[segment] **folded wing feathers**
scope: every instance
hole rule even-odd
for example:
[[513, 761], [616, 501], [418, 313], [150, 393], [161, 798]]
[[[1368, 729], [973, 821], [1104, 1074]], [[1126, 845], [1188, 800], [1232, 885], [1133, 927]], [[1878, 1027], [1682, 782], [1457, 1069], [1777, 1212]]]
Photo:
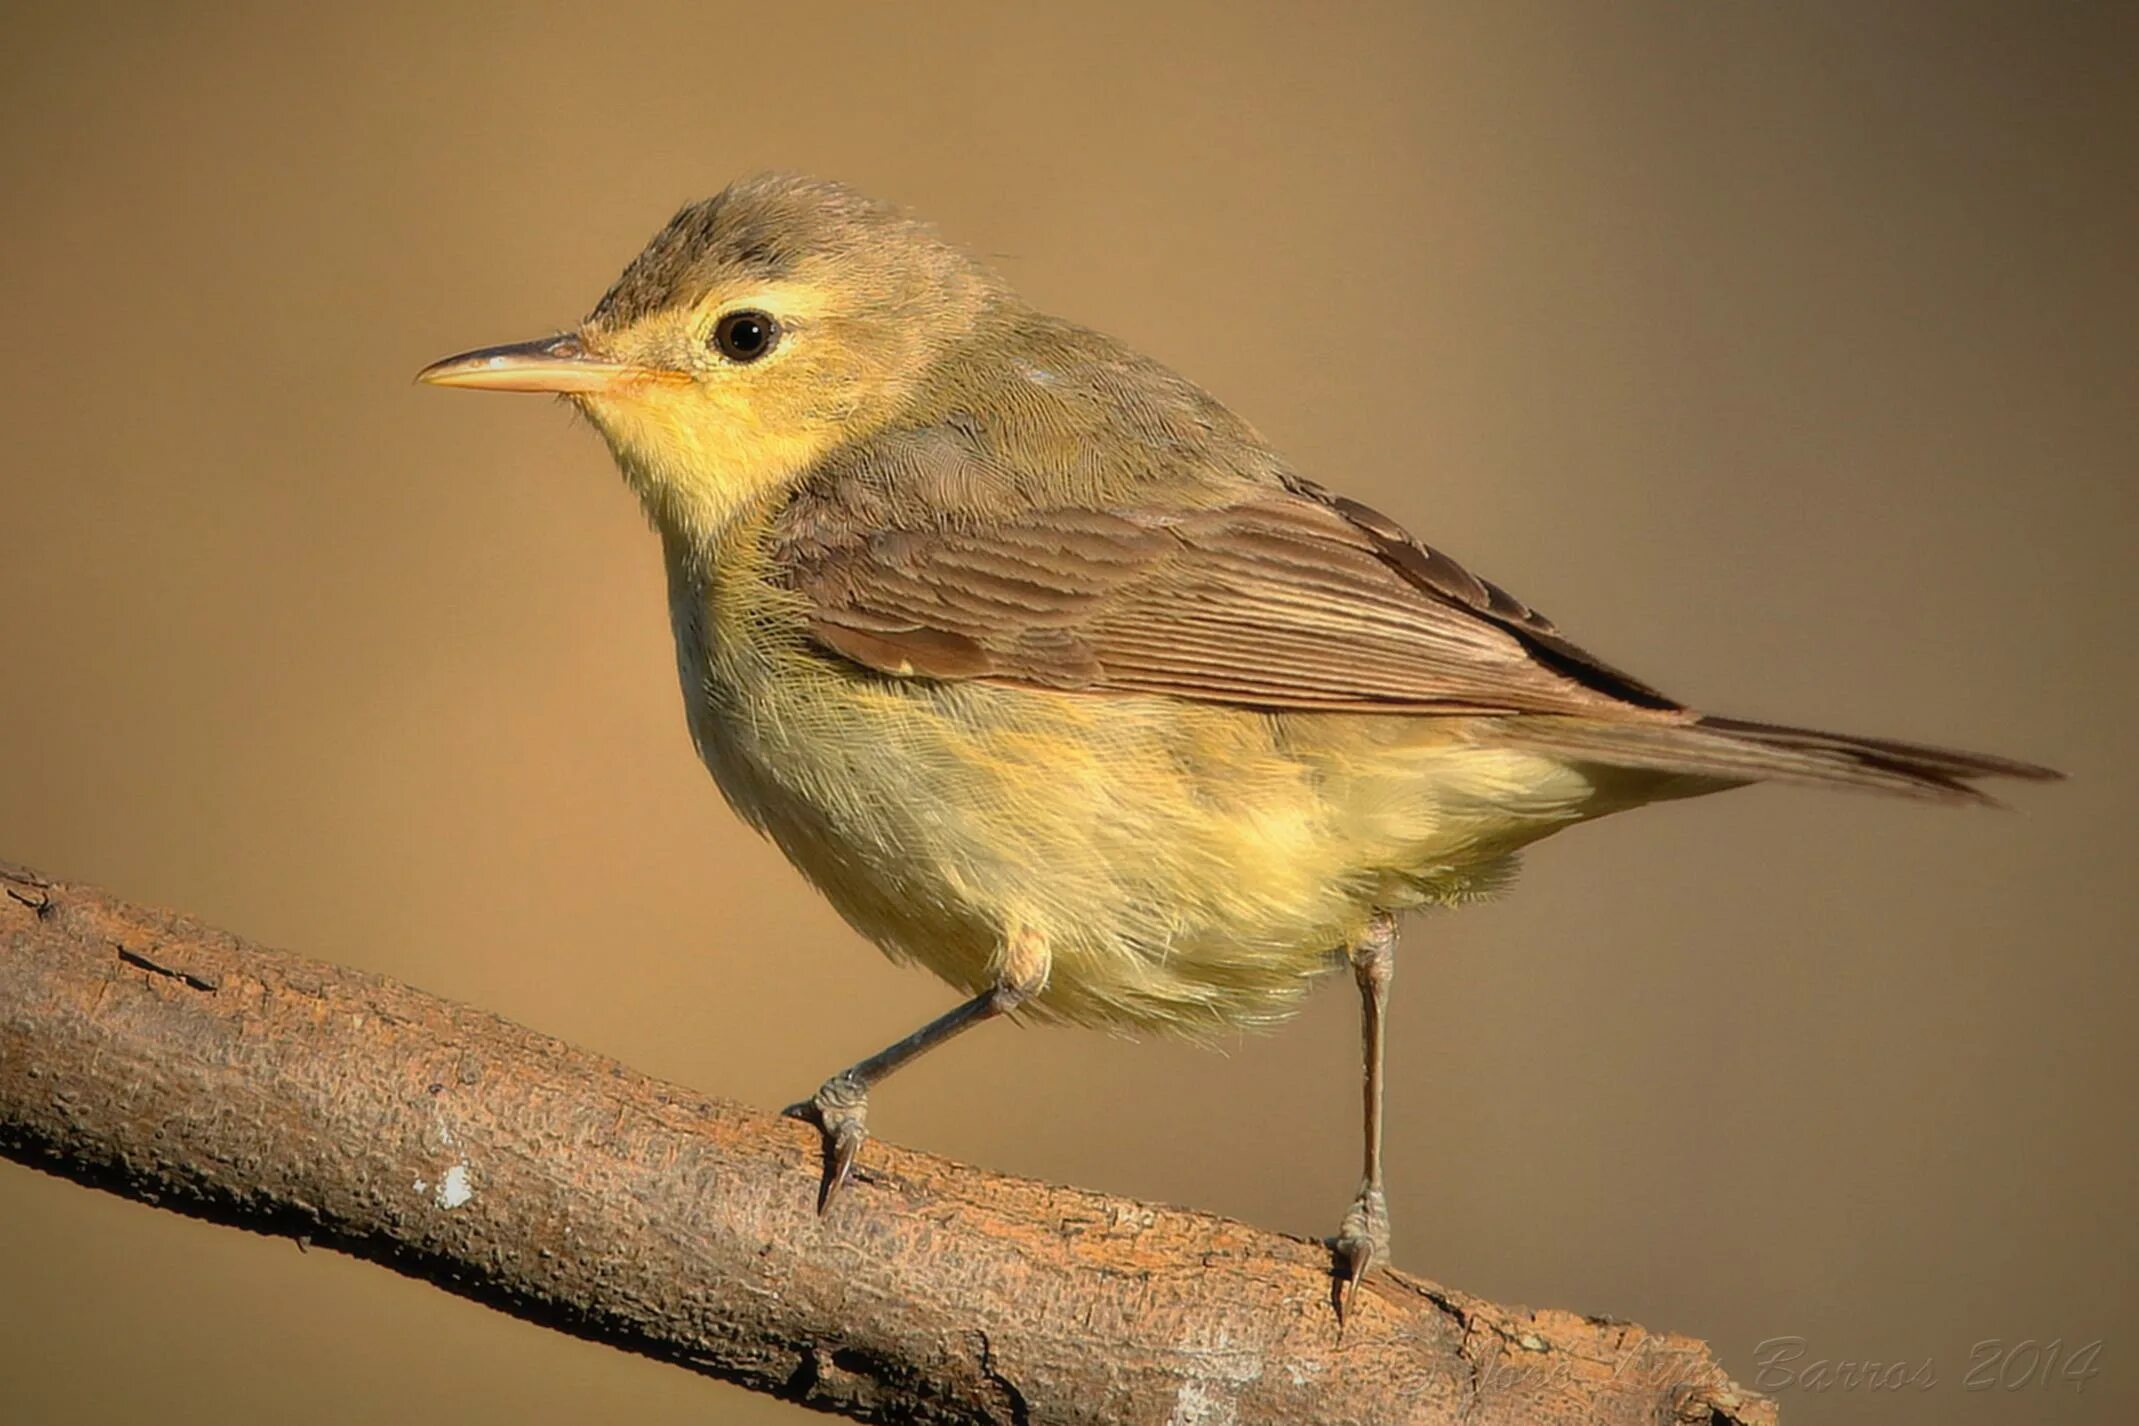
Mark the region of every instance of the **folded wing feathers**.
[[1988, 776], [2055, 777], [2049, 770], [2005, 759], [1897, 742], [1697, 715], [1574, 646], [1543, 616], [1367, 508], [1300, 482], [1289, 491], [1214, 510], [1047, 510], [931, 528], [858, 531], [853, 522], [804, 522], [783, 554], [790, 580], [810, 602], [813, 635], [830, 650], [882, 673], [943, 679], [991, 679], [1063, 689], [1157, 694], [1268, 709], [1505, 714], [1496, 737], [1563, 756], [1732, 782], [1775, 778], [1844, 785], [1946, 800], [1984, 800], [1965, 780]]
[[817, 637], [848, 657], [900, 675], [1007, 678], [1049, 686], [1144, 691], [1270, 707], [1574, 712], [1625, 706], [1542, 662], [1506, 618], [1550, 625], [1445, 558], [1406, 541], [1402, 559], [1391, 554], [1390, 533], [1322, 501], [1282, 495], [1227, 507], [1186, 512], [1055, 510], [960, 528], [877, 531], [790, 559], [796, 582], [812, 599]]

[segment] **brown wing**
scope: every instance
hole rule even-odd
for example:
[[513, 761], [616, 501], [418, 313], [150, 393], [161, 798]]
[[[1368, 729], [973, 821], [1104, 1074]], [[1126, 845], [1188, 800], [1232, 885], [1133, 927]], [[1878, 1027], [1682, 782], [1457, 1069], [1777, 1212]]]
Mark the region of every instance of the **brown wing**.
[[859, 529], [827, 538], [822, 526], [781, 553], [792, 584], [808, 601], [813, 635], [824, 647], [866, 667], [895, 676], [996, 680], [1072, 690], [1151, 693], [1261, 708], [1441, 713], [1600, 713], [1679, 709], [1677, 703], [1581, 652], [1542, 617], [1368, 509], [1300, 482], [1209, 509], [1039, 510], [925, 529]]

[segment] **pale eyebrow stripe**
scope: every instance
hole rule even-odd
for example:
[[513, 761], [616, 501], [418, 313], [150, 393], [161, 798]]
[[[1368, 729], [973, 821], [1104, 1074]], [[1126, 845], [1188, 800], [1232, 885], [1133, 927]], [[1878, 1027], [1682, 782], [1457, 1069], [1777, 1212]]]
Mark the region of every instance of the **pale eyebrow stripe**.
[[798, 282], [763, 283], [737, 291], [714, 294], [715, 300], [702, 301], [695, 310], [694, 322], [708, 324], [726, 313], [745, 310], [762, 310], [780, 319], [809, 319], [820, 315], [829, 307], [828, 294], [817, 284]]

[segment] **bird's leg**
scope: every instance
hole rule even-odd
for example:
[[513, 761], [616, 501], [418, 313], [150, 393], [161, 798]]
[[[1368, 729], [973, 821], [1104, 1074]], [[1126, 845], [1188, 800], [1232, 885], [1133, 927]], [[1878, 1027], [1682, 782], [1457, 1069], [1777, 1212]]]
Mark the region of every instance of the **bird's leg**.
[[1012, 1011], [1045, 986], [1050, 964], [1045, 939], [1030, 931], [1019, 931], [1008, 937], [995, 985], [898, 1041], [829, 1078], [810, 1099], [788, 1107], [783, 1114], [818, 1124], [824, 1136], [825, 1161], [818, 1203], [819, 1214], [823, 1214], [850, 1179], [858, 1153], [867, 1136], [868, 1093], [881, 1079], [970, 1027]]
[[1390, 1233], [1382, 1169], [1384, 1049], [1388, 988], [1393, 977], [1396, 930], [1394, 918], [1378, 912], [1364, 937], [1348, 951], [1360, 992], [1364, 1073], [1364, 1173], [1362, 1185], [1332, 1245], [1336, 1260], [1335, 1308], [1341, 1325], [1360, 1281], [1371, 1266], [1387, 1261], [1390, 1250]]

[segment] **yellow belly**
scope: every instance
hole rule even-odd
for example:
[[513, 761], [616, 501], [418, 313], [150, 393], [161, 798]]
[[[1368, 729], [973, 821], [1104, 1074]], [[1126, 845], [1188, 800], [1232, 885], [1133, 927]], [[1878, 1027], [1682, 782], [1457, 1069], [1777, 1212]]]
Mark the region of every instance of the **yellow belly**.
[[850, 923], [894, 957], [918, 962], [967, 993], [989, 987], [1012, 932], [1038, 932], [1053, 958], [1047, 986], [1025, 1009], [1039, 1018], [1203, 1037], [1278, 1020], [1293, 1010], [1314, 976], [1335, 966], [1375, 911], [1475, 896], [1506, 876], [1515, 849], [1595, 810], [1595, 789], [1582, 773], [1548, 757], [1493, 745], [1490, 720], [1263, 713], [1155, 697], [1101, 697], [994, 684], [885, 680], [772, 640], [707, 637], [714, 610], [690, 601], [677, 607], [680, 665], [698, 749], [731, 804], [775, 840]]

